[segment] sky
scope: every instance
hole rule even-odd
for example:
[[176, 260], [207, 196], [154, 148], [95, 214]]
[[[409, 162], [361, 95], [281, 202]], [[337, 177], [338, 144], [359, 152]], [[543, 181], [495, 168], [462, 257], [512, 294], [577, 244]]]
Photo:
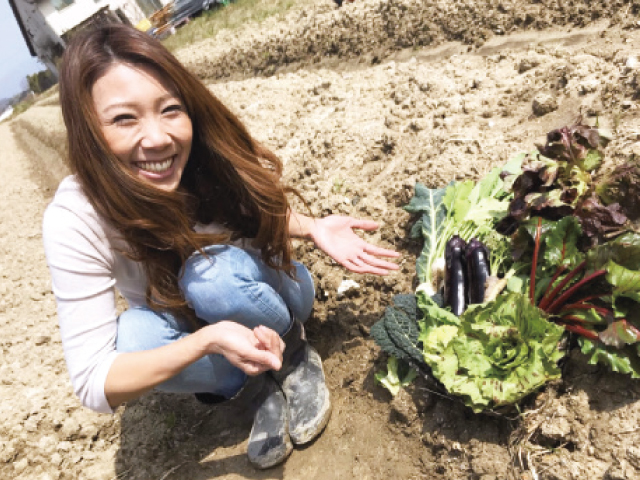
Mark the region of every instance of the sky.
[[0, 0], [0, 44], [3, 48], [0, 48], [0, 99], [10, 98], [21, 91], [25, 83], [24, 80], [27, 75], [46, 69], [46, 67], [37, 60], [37, 57], [31, 57], [27, 46], [25, 43], [11, 9], [7, 0]]

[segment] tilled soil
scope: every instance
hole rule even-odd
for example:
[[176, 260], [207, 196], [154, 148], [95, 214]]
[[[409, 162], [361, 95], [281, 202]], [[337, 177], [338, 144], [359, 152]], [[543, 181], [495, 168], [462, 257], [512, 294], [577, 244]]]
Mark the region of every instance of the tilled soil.
[[[387, 361], [367, 334], [396, 293], [410, 293], [415, 287], [415, 257], [421, 246], [408, 238], [412, 220], [404, 210], [416, 181], [438, 188], [452, 180], [481, 178], [488, 170], [542, 141], [547, 131], [572, 122], [578, 116], [616, 131], [606, 154], [613, 163], [640, 151], [640, 65], [640, 1], [440, 1], [429, 2], [376, 0], [347, 4], [338, 10], [331, 1], [303, 5], [286, 16], [217, 36], [176, 53], [246, 123], [252, 133], [284, 159], [286, 180], [299, 189], [314, 215], [345, 214], [378, 220], [381, 229], [367, 239], [402, 252], [400, 271], [383, 278], [349, 273], [307, 244], [297, 244], [296, 253], [316, 278], [317, 302], [308, 326], [310, 340], [322, 354], [334, 405], [333, 416], [325, 432], [313, 445], [296, 450], [284, 465], [262, 473], [251, 468], [244, 454], [251, 421], [232, 406], [205, 407], [189, 396], [150, 394], [121, 408], [115, 416], [99, 415], [80, 407], [67, 378], [40, 236], [40, 219], [45, 205], [63, 174], [64, 134], [56, 95], [47, 97], [12, 122], [0, 126], [3, 158], [0, 301], [1, 390], [0, 419], [0, 478], [33, 479], [304, 479], [612, 479], [640, 479], [640, 382], [588, 363], [576, 352], [566, 362], [564, 379], [529, 399], [521, 416], [475, 415], [456, 402], [430, 392], [421, 380], [394, 398], [373, 382], [373, 374]], [[338, 295], [343, 280], [354, 280], [359, 286]]]

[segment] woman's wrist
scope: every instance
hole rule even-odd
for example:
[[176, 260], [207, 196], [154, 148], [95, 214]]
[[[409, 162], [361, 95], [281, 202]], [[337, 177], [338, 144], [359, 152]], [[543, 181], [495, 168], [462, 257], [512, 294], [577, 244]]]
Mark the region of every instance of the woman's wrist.
[[211, 354], [220, 354], [221, 350], [219, 342], [220, 338], [216, 333], [216, 324], [208, 325], [198, 330], [192, 334], [195, 338], [197, 347], [196, 348], [200, 357]]
[[314, 234], [316, 227], [316, 219], [312, 217], [300, 214], [294, 211], [291, 211], [289, 219], [289, 232], [292, 237], [310, 240], [314, 240]]

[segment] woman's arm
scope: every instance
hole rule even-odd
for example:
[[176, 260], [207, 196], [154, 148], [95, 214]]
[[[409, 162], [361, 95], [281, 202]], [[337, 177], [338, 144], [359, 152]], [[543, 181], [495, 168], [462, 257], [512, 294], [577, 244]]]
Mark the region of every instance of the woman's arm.
[[377, 257], [397, 258], [399, 253], [370, 244], [357, 235], [352, 229], [360, 229], [370, 231], [376, 230], [379, 226], [376, 222], [344, 216], [333, 215], [319, 219], [316, 219], [291, 211], [289, 218], [289, 232], [292, 237], [309, 239], [313, 240], [316, 246], [333, 258], [334, 260], [348, 269], [357, 273], [370, 273], [384, 275], [400, 267], [394, 263], [383, 260]]
[[309, 216], [303, 215], [291, 210], [288, 223], [289, 233], [291, 237], [296, 238], [313, 239], [311, 234], [315, 227], [315, 219]]
[[111, 408], [115, 408], [122, 403], [136, 398], [163, 382], [176, 375], [191, 364], [208, 354], [221, 354], [234, 365], [249, 375], [256, 375], [269, 370], [280, 370], [284, 344], [276, 332], [263, 326], [258, 327], [252, 330], [237, 323], [224, 321], [203, 328], [190, 335], [162, 347], [150, 350], [120, 354], [114, 361], [107, 375], [104, 388], [106, 397]]
[[115, 270], [124, 271], [130, 285], [137, 286], [140, 298], [144, 298], [144, 280], [135, 269], [115, 258], [115, 251], [105, 227], [79, 190], [72, 178], [68, 177], [62, 183], [53, 202], [48, 207], [43, 220], [43, 240], [58, 310], [61, 337], [70, 378], [76, 394], [84, 405], [98, 412], [109, 413], [122, 402], [136, 397], [177, 373], [207, 353], [221, 353], [232, 363], [251, 375], [267, 369], [280, 368], [282, 344], [277, 334], [262, 327], [253, 330], [223, 321], [213, 327], [206, 327], [173, 345], [138, 353], [118, 353], [115, 348], [118, 328], [118, 314], [115, 297]]

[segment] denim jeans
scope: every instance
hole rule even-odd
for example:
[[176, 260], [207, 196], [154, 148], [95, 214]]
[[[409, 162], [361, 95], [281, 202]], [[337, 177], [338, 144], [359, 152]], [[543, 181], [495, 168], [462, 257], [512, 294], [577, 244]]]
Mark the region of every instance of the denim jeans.
[[[307, 269], [301, 264], [294, 262], [297, 280], [266, 266], [259, 255], [234, 246], [217, 245], [204, 248], [208, 258], [198, 253], [191, 256], [184, 265], [180, 286], [187, 301], [201, 320], [211, 324], [223, 320], [231, 320], [251, 328], [264, 325], [283, 335], [289, 329], [292, 314], [301, 321], [306, 321], [311, 312], [314, 298], [313, 281]], [[185, 324], [168, 313], [157, 313], [146, 307], [136, 307], [123, 312], [119, 317], [116, 347], [118, 352], [131, 352], [153, 349], [173, 342], [189, 334]], [[201, 358], [170, 379], [157, 386], [158, 390], [175, 393], [190, 393], [207, 392], [230, 398], [239, 391], [246, 380], [246, 374], [232, 365], [221, 355], [212, 354]]]

